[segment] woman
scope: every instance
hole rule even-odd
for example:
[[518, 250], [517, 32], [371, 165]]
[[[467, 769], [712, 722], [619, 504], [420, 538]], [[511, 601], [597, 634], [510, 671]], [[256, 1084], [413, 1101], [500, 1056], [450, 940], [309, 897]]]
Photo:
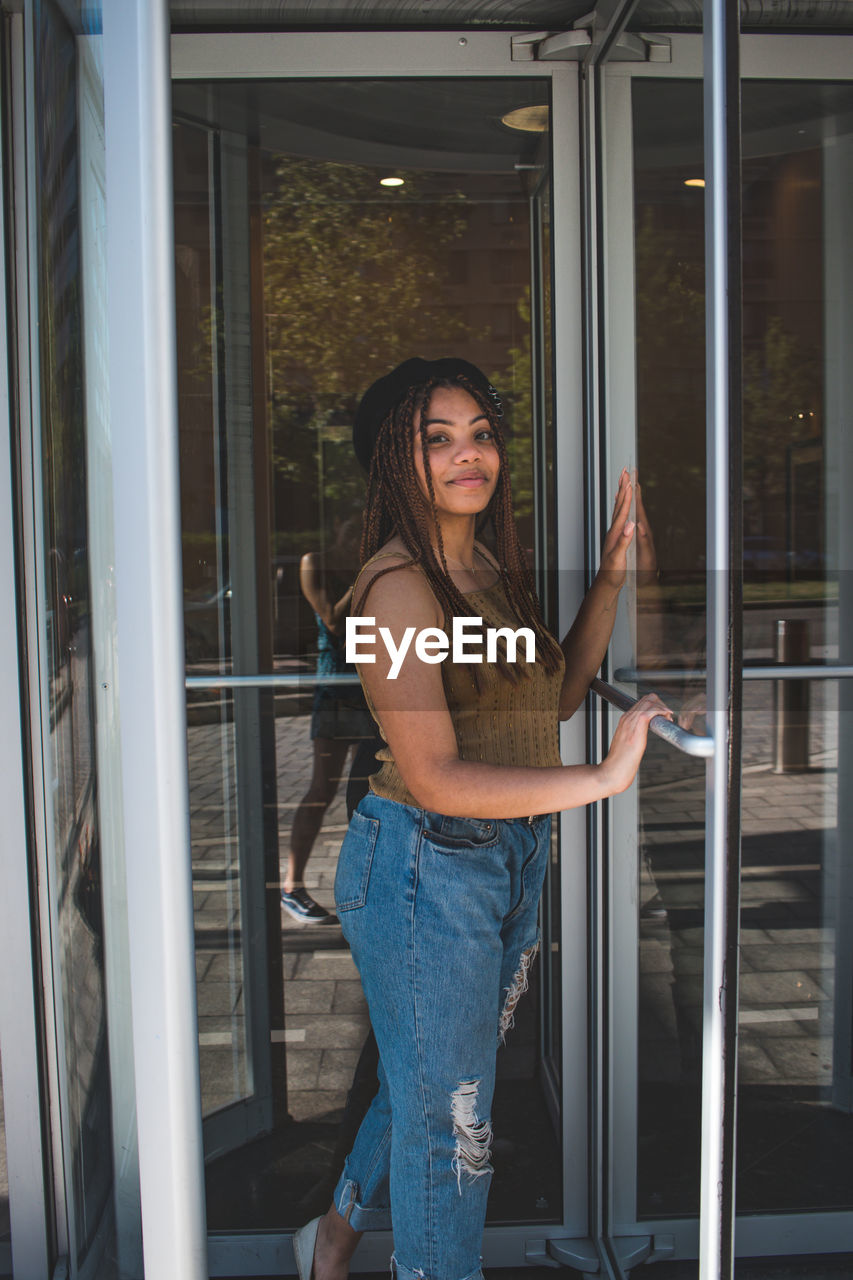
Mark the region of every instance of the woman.
[[[370, 388], [359, 407], [354, 433], [357, 454], [371, 461], [362, 560], [351, 611], [384, 638], [358, 669], [386, 745], [370, 791], [355, 811], [340, 853], [335, 889], [338, 916], [358, 965], [380, 1051], [380, 1088], [360, 1128], [327, 1214], [298, 1231], [294, 1246], [301, 1280], [344, 1280], [361, 1231], [394, 1225], [394, 1272], [404, 1280], [477, 1280], [490, 1173], [491, 1107], [497, 1043], [508, 1030], [538, 944], [537, 907], [549, 851], [550, 813], [616, 794], [629, 786], [638, 768], [652, 716], [670, 713], [653, 694], [643, 699], [619, 721], [607, 758], [599, 765], [562, 765], [557, 748], [557, 722], [579, 708], [608, 646], [634, 525], [629, 519], [631, 483], [623, 471], [599, 573], [561, 647], [544, 627], [512, 516], [509, 475], [497, 396], [481, 372], [463, 360], [409, 360]], [[480, 618], [487, 627], [529, 628], [535, 638], [535, 662], [511, 653], [503, 642], [493, 664], [439, 660], [440, 636], [463, 617]], [[495, 554], [474, 537], [478, 521], [488, 516], [493, 526]], [[411, 638], [426, 635], [418, 650]]]
[[[310, 729], [313, 753], [312, 779], [294, 814], [286, 871], [281, 894], [281, 909], [299, 925], [336, 925], [338, 920], [312, 897], [304, 883], [304, 873], [326, 812], [336, 794], [349, 749], [374, 736], [374, 724], [358, 686], [351, 687], [319, 682], [315, 689]], [[300, 561], [300, 589], [314, 612], [317, 629], [317, 676], [331, 678], [356, 674], [344, 661], [344, 627], [353, 589], [353, 542], [361, 521], [358, 515], [335, 523], [335, 539], [326, 552], [305, 552]]]

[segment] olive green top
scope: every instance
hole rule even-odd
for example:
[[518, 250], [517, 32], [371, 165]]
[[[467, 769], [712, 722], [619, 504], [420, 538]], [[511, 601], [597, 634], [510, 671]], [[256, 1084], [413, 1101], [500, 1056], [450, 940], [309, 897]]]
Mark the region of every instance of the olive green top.
[[[517, 649], [517, 684], [503, 677], [496, 666], [485, 662], [485, 628], [510, 626], [514, 631], [520, 625], [507, 600], [500, 579], [493, 586], [465, 594], [483, 620], [483, 642], [470, 643], [476, 631], [468, 632], [467, 649], [484, 654], [484, 661], [476, 666], [480, 688], [475, 687], [471, 664], [453, 663], [450, 650], [440, 665], [446, 701], [456, 735], [460, 759], [499, 765], [540, 767], [561, 766], [558, 738], [558, 707], [564, 671], [564, 663], [551, 675], [541, 661], [526, 665], [523, 639]], [[370, 789], [379, 796], [420, 808], [402, 780], [387, 742], [375, 755], [382, 767], [370, 777]], [[362, 678], [366, 701], [384, 739], [381, 721]], [[365, 568], [385, 553], [378, 553]], [[452, 640], [448, 627], [443, 632]], [[498, 647], [505, 652], [503, 639]], [[383, 642], [377, 635], [376, 646]]]

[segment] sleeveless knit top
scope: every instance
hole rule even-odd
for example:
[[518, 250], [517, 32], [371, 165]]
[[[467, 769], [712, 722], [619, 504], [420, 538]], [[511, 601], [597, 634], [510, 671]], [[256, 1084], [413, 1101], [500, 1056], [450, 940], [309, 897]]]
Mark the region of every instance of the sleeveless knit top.
[[[476, 666], [481, 689], [474, 687], [471, 664], [453, 663], [450, 651], [440, 664], [446, 701], [455, 732], [460, 759], [499, 765], [543, 767], [561, 766], [558, 737], [558, 708], [564, 670], [563, 661], [552, 675], [540, 660], [526, 665], [529, 679], [522, 670], [515, 685], [501, 675], [496, 666], [485, 663], [485, 646], [478, 643], [474, 651], [483, 651], [484, 661]], [[370, 789], [377, 795], [419, 808], [419, 804], [410, 794], [398, 770], [382, 730], [381, 721], [362, 678], [365, 698], [385, 744], [375, 755], [382, 767], [370, 777]], [[483, 621], [483, 628], [509, 626], [514, 630], [521, 625], [510, 607], [499, 579], [492, 587], [464, 594]], [[518, 645], [518, 656], [524, 657], [524, 642]], [[378, 554], [364, 568], [374, 563], [383, 553]], [[444, 631], [451, 638], [446, 625]]]

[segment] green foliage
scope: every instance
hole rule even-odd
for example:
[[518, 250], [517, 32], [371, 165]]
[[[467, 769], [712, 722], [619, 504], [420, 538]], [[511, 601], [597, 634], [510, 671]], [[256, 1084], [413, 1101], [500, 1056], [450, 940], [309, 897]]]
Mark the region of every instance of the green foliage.
[[[702, 242], [696, 234], [658, 224], [659, 211], [647, 208], [637, 232], [636, 255], [638, 424], [640, 451], [639, 466], [648, 508], [654, 526], [660, 564], [666, 566], [695, 563], [704, 543], [705, 423], [705, 369], [704, 258]], [[752, 511], [759, 528], [783, 536], [787, 451], [792, 445], [820, 438], [822, 367], [819, 352], [786, 329], [779, 315], [768, 317], [760, 343], [745, 351], [743, 363], [744, 484], [748, 528]]]
[[822, 367], [817, 350], [802, 343], [785, 329], [780, 316], [772, 316], [768, 324], [761, 347], [745, 354], [743, 365], [744, 387], [744, 477], [759, 500], [784, 496], [786, 485], [786, 450], [790, 445], [819, 436], [819, 409], [822, 393]]
[[654, 531], [659, 563], [668, 570], [695, 567], [704, 551], [705, 419], [704, 326], [704, 273], [702, 240], [657, 223], [658, 209], [647, 208], [638, 226], [635, 245], [638, 466], [646, 506]]

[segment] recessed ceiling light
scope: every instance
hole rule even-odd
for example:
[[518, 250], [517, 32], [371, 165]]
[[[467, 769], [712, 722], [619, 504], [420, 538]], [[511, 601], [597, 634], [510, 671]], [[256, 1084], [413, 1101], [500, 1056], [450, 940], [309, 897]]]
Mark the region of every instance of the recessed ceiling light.
[[403, 178], [395, 176], [391, 176], [380, 179], [380, 185], [388, 187], [397, 187], [405, 184]]
[[684, 181], [684, 185], [690, 187], [705, 188], [705, 182], [704, 178], [689, 178]]
[[501, 123], [513, 129], [528, 132], [546, 132], [549, 126], [549, 109], [546, 103], [518, 108], [501, 117]]

